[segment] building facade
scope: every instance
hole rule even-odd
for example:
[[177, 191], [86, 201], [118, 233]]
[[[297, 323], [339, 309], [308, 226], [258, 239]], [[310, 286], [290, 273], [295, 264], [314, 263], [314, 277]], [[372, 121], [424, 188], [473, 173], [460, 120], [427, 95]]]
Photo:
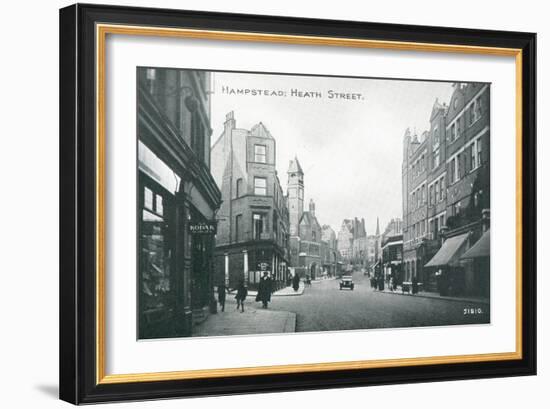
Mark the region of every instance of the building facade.
[[223, 132], [212, 147], [212, 173], [221, 190], [222, 196], [222, 204], [217, 216], [218, 223], [215, 254], [217, 281], [226, 283], [229, 288], [235, 288], [242, 279], [248, 286], [255, 288], [264, 272], [268, 272], [274, 281], [274, 288], [280, 288], [287, 280], [287, 269], [289, 265], [289, 216], [286, 197], [283, 193], [276, 170], [276, 141], [261, 121], [249, 130], [237, 128], [234, 112], [227, 113]]
[[368, 240], [365, 225], [365, 220], [356, 217], [353, 219], [344, 219], [342, 223], [341, 228], [338, 234], [338, 249], [343, 261], [348, 264], [361, 268], [366, 268], [368, 257]]
[[397, 234], [395, 235], [389, 235], [385, 237], [382, 246], [382, 258], [381, 262], [383, 274], [385, 279], [391, 277], [396, 280], [396, 284], [401, 284], [403, 280], [402, 270], [403, 254], [403, 238], [402, 234]]
[[338, 272], [338, 268], [340, 260], [340, 256], [337, 247], [337, 241], [336, 234], [332, 227], [328, 225], [322, 225], [322, 236], [324, 260], [323, 265], [326, 272], [329, 277], [335, 276]]
[[210, 172], [210, 75], [205, 72], [186, 70], [147, 68], [139, 68], [137, 74], [138, 190], [138, 255], [139, 259], [138, 292], [138, 338], [156, 338], [192, 335], [192, 324], [207, 317], [213, 301], [213, 271], [212, 258], [214, 249], [215, 214], [221, 203], [221, 194]]
[[[475, 83], [456, 83], [448, 105], [435, 101], [430, 117], [430, 129], [423, 134], [420, 140], [407, 130], [405, 134], [402, 172], [403, 180], [403, 203], [404, 275], [408, 281], [415, 275], [425, 288], [458, 294], [488, 295], [489, 267], [482, 269], [471, 260], [460, 260], [459, 256], [478, 240], [488, 225], [490, 214], [489, 152], [490, 144], [490, 91], [489, 84]], [[446, 240], [455, 238], [445, 245]]]
[[290, 225], [290, 261], [294, 272], [303, 278], [316, 279], [335, 274], [338, 260], [336, 244], [336, 235], [329, 225], [321, 226], [316, 213], [316, 206], [314, 200], [310, 199], [307, 211], [304, 211], [304, 172], [296, 156], [289, 164], [287, 175], [288, 179], [287, 188], [287, 197]]
[[353, 254], [353, 222], [349, 219], [344, 219], [342, 223], [341, 227], [338, 233], [337, 242], [337, 248], [342, 258], [342, 262], [347, 264], [351, 263], [351, 261]]

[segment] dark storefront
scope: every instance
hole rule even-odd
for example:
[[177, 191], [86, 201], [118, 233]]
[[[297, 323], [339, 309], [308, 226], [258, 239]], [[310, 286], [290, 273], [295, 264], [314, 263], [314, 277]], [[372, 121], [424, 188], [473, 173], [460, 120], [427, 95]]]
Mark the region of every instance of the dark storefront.
[[[151, 85], [151, 81], [170, 78], [180, 82], [202, 76], [180, 70], [170, 70], [179, 72], [175, 75], [157, 73], [138, 76], [138, 207], [137, 218], [138, 240], [138, 338], [143, 339], [192, 335], [193, 323], [206, 317], [213, 299], [213, 257], [215, 226], [215, 211], [220, 206], [221, 194], [208, 170], [209, 154], [203, 148], [208, 141], [204, 139], [208, 121], [199, 103], [178, 106], [178, 115], [183, 118], [187, 116], [195, 119], [187, 137], [183, 129], [177, 129], [161, 108], [169, 103], [161, 98], [170, 99], [159, 93], [151, 94], [150, 89], [161, 89], [159, 84]], [[186, 138], [196, 142], [202, 140], [200, 149], [193, 149], [187, 142]], [[195, 90], [193, 95], [199, 95], [200, 91]], [[199, 119], [203, 125], [198, 126]]]

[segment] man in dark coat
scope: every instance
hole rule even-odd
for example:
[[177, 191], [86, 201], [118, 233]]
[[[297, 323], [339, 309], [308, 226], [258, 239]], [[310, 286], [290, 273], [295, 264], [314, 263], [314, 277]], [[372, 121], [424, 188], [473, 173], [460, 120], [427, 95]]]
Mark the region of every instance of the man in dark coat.
[[272, 286], [272, 281], [268, 274], [268, 272], [264, 272], [264, 276], [260, 279], [256, 301], [262, 301], [262, 308], [267, 308], [268, 304], [271, 300]]
[[297, 292], [299, 288], [300, 282], [300, 278], [298, 274], [296, 272], [293, 278], [292, 277], [293, 288], [295, 292]]
[[237, 290], [237, 292], [235, 298], [237, 302], [237, 309], [238, 311], [239, 307], [241, 308], [241, 312], [244, 312], [244, 302], [248, 294], [248, 290], [243, 280], [241, 280], [238, 285]]
[[226, 294], [226, 290], [225, 283], [221, 283], [217, 288], [218, 296], [218, 301], [220, 305], [221, 309], [221, 310], [223, 313], [225, 308]]

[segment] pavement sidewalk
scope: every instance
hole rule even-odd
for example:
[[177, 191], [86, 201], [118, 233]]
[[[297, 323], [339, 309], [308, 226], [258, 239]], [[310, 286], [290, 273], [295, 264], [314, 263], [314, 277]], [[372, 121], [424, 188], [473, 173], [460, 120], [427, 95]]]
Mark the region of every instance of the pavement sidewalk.
[[287, 333], [295, 332], [296, 322], [296, 314], [291, 312], [257, 309], [245, 304], [245, 312], [236, 309], [233, 303], [226, 304], [225, 312], [218, 311], [216, 314], [212, 314], [203, 322], [193, 327], [193, 337], [218, 336]]
[[[285, 287], [279, 290], [272, 293], [272, 296], [295, 296], [302, 295], [304, 292], [305, 286], [303, 281], [300, 281], [299, 289], [295, 292], [292, 286]], [[248, 292], [248, 296], [254, 296], [254, 298], [257, 294], [257, 291], [253, 290], [249, 290]], [[229, 292], [230, 295], [235, 295], [237, 291], [238, 290], [234, 290]]]
[[475, 297], [461, 296], [457, 297], [451, 296], [442, 296], [438, 293], [432, 292], [421, 291], [416, 294], [406, 292], [402, 292], [401, 286], [398, 286], [397, 290], [393, 291], [386, 288], [382, 291], [377, 291], [382, 293], [399, 295], [406, 296], [426, 298], [454, 301], [463, 303], [467, 303], [484, 304], [489, 305], [490, 303], [489, 299], [480, 297]]

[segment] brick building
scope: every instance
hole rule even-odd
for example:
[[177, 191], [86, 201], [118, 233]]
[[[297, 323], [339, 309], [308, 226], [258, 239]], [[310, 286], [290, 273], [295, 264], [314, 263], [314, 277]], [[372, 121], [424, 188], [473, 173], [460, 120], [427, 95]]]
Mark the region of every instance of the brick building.
[[461, 255], [477, 241], [489, 226], [490, 192], [489, 174], [490, 120], [489, 100], [490, 89], [488, 84], [474, 83], [456, 83], [448, 105], [435, 100], [430, 117], [430, 129], [424, 132], [420, 138], [411, 134], [410, 129], [405, 132], [402, 170], [403, 188], [404, 281], [410, 281], [414, 275], [427, 289], [460, 294], [487, 295], [489, 282], [488, 258], [480, 260], [460, 259]]
[[276, 141], [263, 123], [258, 123], [250, 130], [237, 128], [233, 112], [227, 114], [223, 132], [212, 148], [212, 173], [221, 190], [223, 201], [217, 216], [218, 224], [216, 239], [215, 261], [217, 280], [221, 282], [225, 281], [230, 288], [235, 288], [242, 278], [250, 287], [255, 288], [265, 270], [273, 277], [276, 288], [283, 286], [287, 278], [287, 268], [289, 264], [289, 216], [286, 197], [283, 192], [276, 170]]

